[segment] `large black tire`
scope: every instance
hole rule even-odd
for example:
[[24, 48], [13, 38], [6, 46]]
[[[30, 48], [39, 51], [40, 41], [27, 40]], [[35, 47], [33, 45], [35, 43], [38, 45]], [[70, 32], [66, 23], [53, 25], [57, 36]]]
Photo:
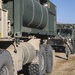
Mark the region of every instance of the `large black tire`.
[[51, 73], [52, 72], [53, 64], [53, 51], [51, 50], [53, 50], [51, 46], [50, 45], [46, 45], [45, 47], [46, 57], [46, 73]]
[[14, 67], [11, 55], [10, 54], [7, 50], [0, 49], [0, 75], [14, 75]]
[[32, 75], [39, 75], [39, 65], [37, 64], [31, 64], [29, 67], [29, 74]]
[[[45, 48], [42, 46], [41, 45], [39, 53], [37, 53], [38, 61], [39, 62], [34, 64], [33, 62], [29, 67], [29, 71], [30, 75], [45, 75], [46, 73], [46, 59]], [[42, 61], [42, 59], [43, 59], [43, 60]]]

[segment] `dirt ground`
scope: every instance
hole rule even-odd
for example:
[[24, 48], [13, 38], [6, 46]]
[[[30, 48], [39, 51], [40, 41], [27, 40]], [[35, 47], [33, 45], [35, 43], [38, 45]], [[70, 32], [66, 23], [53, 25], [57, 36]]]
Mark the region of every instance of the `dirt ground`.
[[[55, 57], [56, 55], [54, 62], [55, 60], [54, 64], [53, 69], [51, 74], [45, 74], [48, 75], [75, 75], [75, 54], [70, 55], [69, 60], [67, 60], [65, 53], [55, 53]], [[26, 74], [27, 70], [26, 72], [24, 69], [25, 75], [29, 75], [30, 74]], [[20, 75], [21, 75], [21, 74], [20, 73]]]
[[75, 54], [70, 55], [69, 60], [67, 60], [66, 55], [63, 53], [55, 53], [56, 57], [54, 58], [56, 59], [55, 64], [53, 68], [53, 70], [51, 74], [46, 74], [49, 75], [75, 75]]

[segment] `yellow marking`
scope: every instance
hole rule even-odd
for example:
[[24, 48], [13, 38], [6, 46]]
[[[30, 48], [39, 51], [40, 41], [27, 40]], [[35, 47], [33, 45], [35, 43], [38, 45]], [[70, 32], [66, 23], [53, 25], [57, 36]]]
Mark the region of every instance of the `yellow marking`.
[[48, 2], [48, 8], [50, 8], [50, 2]]
[[0, 36], [1, 38], [1, 34], [0, 32]]

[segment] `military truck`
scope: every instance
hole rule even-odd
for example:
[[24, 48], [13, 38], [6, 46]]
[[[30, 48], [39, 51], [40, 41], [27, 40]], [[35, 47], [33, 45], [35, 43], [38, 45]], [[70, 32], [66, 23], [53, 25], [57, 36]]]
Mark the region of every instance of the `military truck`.
[[61, 24], [57, 24], [57, 33], [56, 37], [52, 39], [53, 43], [52, 47], [53, 47], [56, 52], [63, 52], [67, 55], [66, 56], [68, 60], [70, 54], [74, 54], [75, 53], [74, 50], [74, 24], [63, 24], [59, 23]]
[[[52, 50], [53, 50], [50, 43], [48, 42], [50, 37], [55, 37], [56, 33], [56, 7], [53, 3], [48, 0], [0, 0], [0, 75], [29, 75], [45, 75], [47, 73], [51, 73], [52, 69], [53, 61], [53, 57]], [[25, 73], [28, 71], [28, 74]]]

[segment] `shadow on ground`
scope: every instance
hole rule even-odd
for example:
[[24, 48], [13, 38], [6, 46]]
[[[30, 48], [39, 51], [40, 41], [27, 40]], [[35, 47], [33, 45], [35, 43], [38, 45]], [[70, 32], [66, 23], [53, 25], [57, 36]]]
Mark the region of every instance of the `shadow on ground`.
[[57, 55], [54, 56], [61, 59], [63, 59], [67, 60], [68, 59]]

